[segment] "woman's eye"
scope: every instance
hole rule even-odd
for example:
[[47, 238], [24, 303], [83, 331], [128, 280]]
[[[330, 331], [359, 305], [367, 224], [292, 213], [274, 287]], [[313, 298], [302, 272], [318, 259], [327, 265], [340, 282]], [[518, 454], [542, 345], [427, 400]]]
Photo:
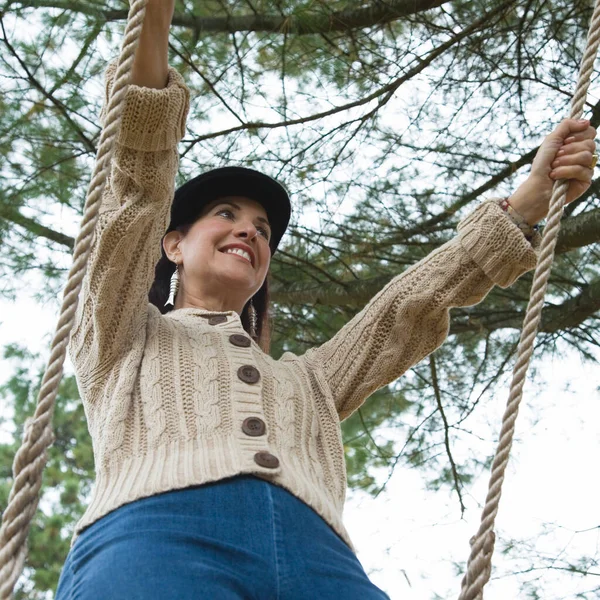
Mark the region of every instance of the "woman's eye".
[[[269, 240], [270, 235], [268, 229], [261, 227], [259, 227], [256, 229], [262, 233], [260, 234], [264, 236], [266, 240]], [[234, 215], [232, 211], [228, 209], [222, 209], [218, 211], [217, 211], [216, 215], [226, 214], [230, 216], [230, 217], [234, 217]]]

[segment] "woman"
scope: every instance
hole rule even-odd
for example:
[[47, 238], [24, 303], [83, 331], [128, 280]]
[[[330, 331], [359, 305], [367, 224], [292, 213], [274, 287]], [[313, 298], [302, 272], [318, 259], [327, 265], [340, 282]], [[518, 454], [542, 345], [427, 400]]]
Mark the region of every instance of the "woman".
[[[449, 307], [477, 304], [495, 284], [506, 287], [535, 265], [539, 236], [531, 227], [545, 216], [554, 178], [570, 179], [568, 202], [576, 199], [591, 185], [595, 131], [587, 121], [564, 120], [542, 144], [526, 182], [506, 202], [487, 200], [459, 224], [457, 237], [390, 282], [328, 342], [300, 356], [287, 352], [276, 362], [269, 355], [267, 276], [270, 262], [288, 223], [290, 206], [286, 191], [275, 181], [255, 171], [227, 167], [198, 176], [177, 190], [170, 214], [177, 160], [176, 146], [184, 131], [189, 94], [180, 76], [167, 66], [167, 42], [174, 1], [150, 0], [135, 62], [120, 134], [70, 346], [94, 447], [97, 479], [91, 502], [76, 530], [57, 593], [57, 599], [212, 598], [293, 600], [338, 597], [350, 600], [384, 599], [386, 595], [370, 582], [355, 555], [341, 518], [347, 484], [339, 423], [357, 409], [371, 393], [390, 382], [439, 346], [447, 335]], [[115, 69], [109, 68], [107, 90]]]

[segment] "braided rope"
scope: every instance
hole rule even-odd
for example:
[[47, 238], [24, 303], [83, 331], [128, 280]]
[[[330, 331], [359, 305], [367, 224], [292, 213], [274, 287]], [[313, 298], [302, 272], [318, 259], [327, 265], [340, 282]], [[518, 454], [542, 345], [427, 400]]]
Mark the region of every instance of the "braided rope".
[[0, 600], [10, 600], [15, 585], [22, 572], [27, 552], [27, 538], [31, 522], [37, 508], [42, 480], [42, 473], [47, 460], [47, 448], [53, 443], [52, 422], [55, 400], [62, 377], [69, 336], [72, 328], [82, 282], [86, 271], [103, 193], [109, 171], [117, 135], [120, 128], [123, 107], [135, 53], [141, 32], [147, 0], [132, 0], [116, 72], [114, 86], [107, 107], [105, 122], [98, 148], [95, 168], [88, 189], [80, 231], [75, 243], [73, 262], [63, 296], [63, 300], [47, 367], [43, 379], [34, 416], [25, 422], [23, 442], [14, 459], [13, 468], [14, 479], [7, 506], [2, 516], [2, 526], [0, 530]]
[[[493, 463], [486, 501], [478, 531], [471, 541], [471, 552], [467, 566], [467, 570], [462, 582], [459, 600], [483, 600], [483, 589], [491, 574], [491, 560], [494, 548], [495, 537], [493, 529], [500, 499], [505, 470], [508, 462], [520, 401], [528, 367], [533, 352], [535, 339], [540, 320], [546, 290], [549, 278], [566, 197], [569, 182], [561, 180], [556, 182], [553, 188], [548, 217], [540, 249], [540, 255], [534, 276], [530, 298], [523, 324], [507, 405], [503, 417], [499, 443]], [[589, 30], [586, 49], [582, 61], [575, 93], [572, 101], [570, 118], [577, 119], [581, 117], [600, 40], [600, 0], [596, 0]]]

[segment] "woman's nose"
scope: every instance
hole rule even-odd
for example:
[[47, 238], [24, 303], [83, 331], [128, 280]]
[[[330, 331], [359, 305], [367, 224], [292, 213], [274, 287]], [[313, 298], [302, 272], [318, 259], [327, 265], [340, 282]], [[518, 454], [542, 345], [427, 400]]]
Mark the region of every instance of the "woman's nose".
[[251, 222], [245, 222], [240, 224], [235, 234], [248, 239], [254, 239], [258, 232], [256, 226]]

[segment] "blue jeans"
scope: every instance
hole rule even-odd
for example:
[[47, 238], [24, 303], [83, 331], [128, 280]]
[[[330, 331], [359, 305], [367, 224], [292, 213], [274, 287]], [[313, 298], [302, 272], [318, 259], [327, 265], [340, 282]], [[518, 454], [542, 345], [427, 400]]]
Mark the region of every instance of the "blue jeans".
[[306, 600], [333, 598], [343, 600], [389, 600], [388, 596], [370, 581], [357, 557], [335, 532], [314, 510], [282, 488], [248, 474], [210, 484], [162, 493], [127, 504], [101, 518], [82, 532], [69, 553], [61, 574], [56, 600]]

